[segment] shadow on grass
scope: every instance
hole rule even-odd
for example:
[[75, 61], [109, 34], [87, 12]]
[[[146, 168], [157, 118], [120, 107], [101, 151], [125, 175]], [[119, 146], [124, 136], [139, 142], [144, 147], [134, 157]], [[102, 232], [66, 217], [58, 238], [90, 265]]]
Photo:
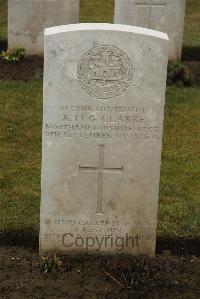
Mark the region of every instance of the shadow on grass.
[[[156, 251], [157, 254], [162, 254], [164, 250], [170, 250], [173, 255], [184, 256], [191, 255], [200, 256], [200, 237], [197, 236], [196, 238], [192, 237], [182, 238], [169, 238], [159, 237], [157, 238]], [[0, 232], [0, 245], [8, 246], [25, 247], [34, 249], [38, 249], [39, 245], [39, 235], [38, 231], [27, 229], [26, 231], [18, 230], [9, 230], [4, 232]]]
[[0, 51], [6, 51], [8, 46], [7, 40], [0, 40]]
[[173, 255], [183, 256], [187, 255], [191, 255], [200, 256], [200, 237], [198, 236], [196, 237], [190, 237], [170, 238], [158, 237], [157, 240], [156, 249], [156, 253], [159, 254], [163, 253], [164, 250], [170, 250]]
[[182, 54], [182, 60], [185, 61], [200, 61], [200, 47], [183, 47]]
[[28, 230], [14, 230], [0, 231], [0, 245], [10, 246], [29, 247], [35, 249], [37, 249], [39, 245], [39, 232], [31, 229], [26, 229]]

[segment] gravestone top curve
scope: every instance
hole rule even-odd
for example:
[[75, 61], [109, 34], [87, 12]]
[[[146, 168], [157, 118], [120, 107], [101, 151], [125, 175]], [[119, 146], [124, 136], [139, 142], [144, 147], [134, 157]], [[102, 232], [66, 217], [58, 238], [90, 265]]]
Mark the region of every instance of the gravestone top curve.
[[72, 24], [59, 26], [51, 27], [45, 29], [45, 34], [46, 36], [54, 34], [64, 33], [76, 31], [99, 30], [97, 31], [101, 30], [106, 31], [104, 30], [113, 31], [124, 31], [133, 33], [138, 34], [146, 35], [154, 37], [161, 38], [167, 40], [169, 40], [168, 35], [165, 33], [158, 31], [141, 27], [126, 25], [117, 24], [101, 23], [92, 23], [94, 24], [86, 23], [81, 23], [77, 24]]

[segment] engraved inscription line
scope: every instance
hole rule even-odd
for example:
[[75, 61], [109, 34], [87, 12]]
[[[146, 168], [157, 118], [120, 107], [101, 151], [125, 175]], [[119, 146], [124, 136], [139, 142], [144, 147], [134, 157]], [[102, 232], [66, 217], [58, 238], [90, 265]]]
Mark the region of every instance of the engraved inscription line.
[[148, 7], [149, 10], [148, 15], [149, 13], [148, 22], [148, 27], [149, 29], [152, 25], [152, 9], [155, 7], [166, 7], [166, 2], [162, 3], [164, 2], [160, 3], [155, 3], [149, 2], [143, 1], [145, 2], [136, 2], [136, 6], [141, 6]]
[[98, 190], [97, 205], [97, 209], [96, 214], [103, 214], [102, 203], [102, 199], [103, 181], [103, 173], [121, 173], [123, 169], [123, 166], [118, 168], [110, 168], [104, 167], [104, 161], [105, 145], [99, 145], [99, 156], [98, 167], [83, 166], [79, 165], [79, 170], [82, 172], [92, 172], [98, 173]]

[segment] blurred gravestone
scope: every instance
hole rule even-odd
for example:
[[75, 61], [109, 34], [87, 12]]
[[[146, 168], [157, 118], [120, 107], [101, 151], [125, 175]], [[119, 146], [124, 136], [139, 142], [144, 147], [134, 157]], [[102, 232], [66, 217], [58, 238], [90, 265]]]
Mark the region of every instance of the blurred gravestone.
[[79, 23], [79, 0], [8, 0], [8, 49], [25, 48], [27, 54], [32, 55], [43, 55], [44, 49], [43, 50], [44, 30], [45, 27], [49, 27], [66, 24], [75, 23]]
[[186, 0], [115, 0], [115, 24], [126, 24], [135, 26], [139, 26], [156, 30], [168, 33], [169, 39], [169, 60], [180, 60], [182, 52], [182, 44], [184, 24], [185, 8]]
[[84, 252], [146, 254], [154, 254], [155, 250], [159, 183], [166, 81], [168, 54], [168, 36], [163, 33], [131, 26], [104, 24], [79, 24], [50, 28], [45, 31], [44, 101], [42, 171], [42, 187], [40, 233], [40, 252], [55, 251], [66, 253]]

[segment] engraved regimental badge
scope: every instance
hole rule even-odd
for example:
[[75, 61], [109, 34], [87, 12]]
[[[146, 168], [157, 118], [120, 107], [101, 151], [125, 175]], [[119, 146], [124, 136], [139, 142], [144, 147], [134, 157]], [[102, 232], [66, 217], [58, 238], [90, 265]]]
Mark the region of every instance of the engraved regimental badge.
[[106, 45], [93, 48], [84, 54], [80, 60], [78, 66], [78, 80], [83, 90], [89, 95], [96, 98], [101, 99], [108, 99], [117, 96], [121, 95], [129, 86], [131, 82], [133, 75], [133, 69], [132, 64], [128, 56], [121, 50], [115, 47]]

